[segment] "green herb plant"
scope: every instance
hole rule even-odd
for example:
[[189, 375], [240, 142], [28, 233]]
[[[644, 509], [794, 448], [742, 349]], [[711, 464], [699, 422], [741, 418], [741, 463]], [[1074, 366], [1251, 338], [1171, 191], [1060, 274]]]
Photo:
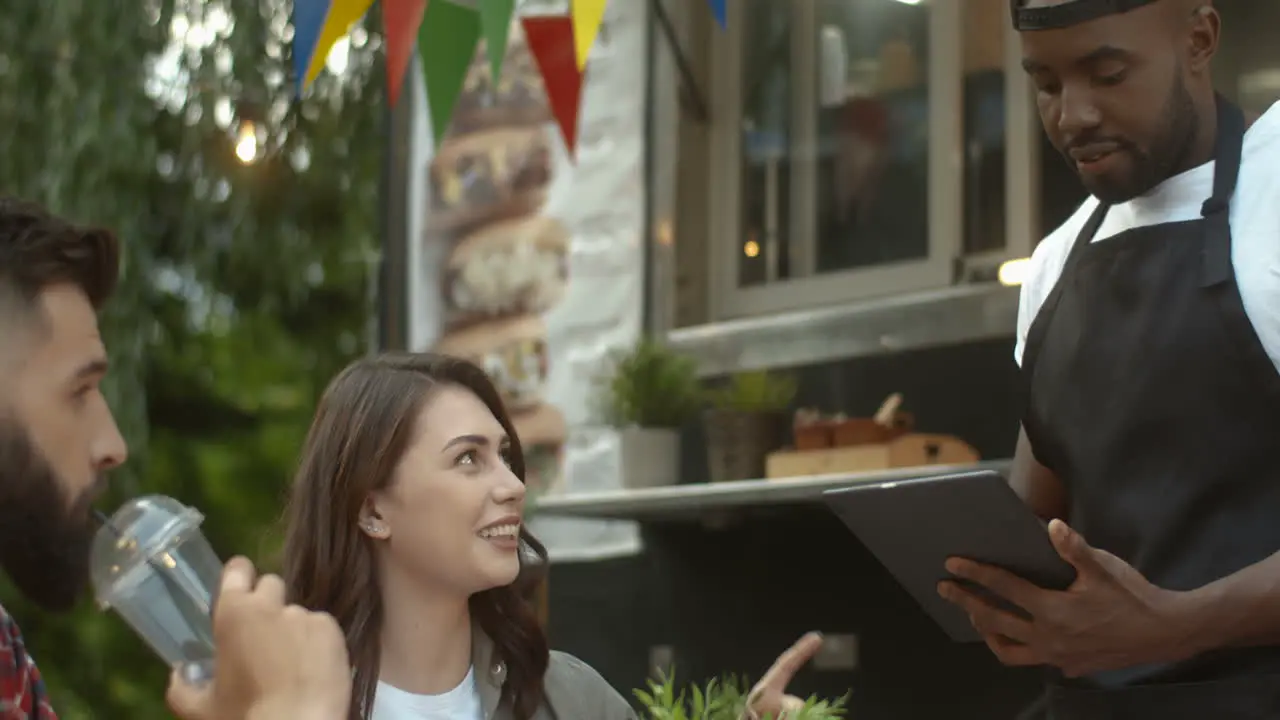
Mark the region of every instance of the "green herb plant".
[[[702, 686], [694, 684], [677, 692], [674, 671], [660, 671], [658, 678], [649, 680], [646, 689], [637, 689], [632, 692], [642, 705], [642, 716], [650, 720], [739, 720], [745, 716], [750, 683], [747, 678], [731, 675], [711, 679]], [[834, 700], [823, 700], [813, 696], [808, 698], [801, 709], [787, 715], [787, 720], [837, 720], [845, 717], [848, 695]], [[769, 715], [762, 715], [760, 720], [779, 720]]]
[[704, 404], [705, 396], [698, 376], [696, 361], [675, 351], [655, 339], [646, 337], [627, 350], [615, 353], [610, 358], [609, 372], [601, 379], [599, 397], [601, 414], [608, 425], [619, 429], [632, 428], [676, 429], [698, 415]]
[[797, 392], [797, 381], [792, 375], [764, 370], [740, 372], [732, 375], [728, 384], [709, 393], [710, 400], [713, 406], [722, 410], [731, 410], [743, 412], [776, 412], [786, 410], [794, 400]]

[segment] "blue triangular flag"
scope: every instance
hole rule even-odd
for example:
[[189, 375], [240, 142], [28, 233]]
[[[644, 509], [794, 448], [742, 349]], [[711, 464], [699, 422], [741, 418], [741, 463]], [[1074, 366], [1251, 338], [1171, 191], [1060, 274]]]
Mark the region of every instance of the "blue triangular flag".
[[292, 17], [294, 30], [293, 45], [293, 64], [297, 93], [301, 94], [306, 78], [311, 59], [314, 53], [327, 16], [331, 0], [295, 0]]
[[726, 6], [727, 0], [708, 0], [710, 6], [716, 20], [722, 28], [726, 27], [727, 21], [727, 10]]

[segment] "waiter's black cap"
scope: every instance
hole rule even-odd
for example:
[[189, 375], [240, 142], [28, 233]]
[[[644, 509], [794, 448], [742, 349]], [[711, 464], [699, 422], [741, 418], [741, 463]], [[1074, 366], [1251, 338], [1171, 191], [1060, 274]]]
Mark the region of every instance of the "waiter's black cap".
[[1031, 8], [1025, 7], [1027, 0], [1010, 0], [1012, 19], [1015, 30], [1020, 31], [1049, 30], [1068, 27], [1109, 15], [1125, 13], [1157, 1], [1158, 0], [1068, 0], [1055, 5]]

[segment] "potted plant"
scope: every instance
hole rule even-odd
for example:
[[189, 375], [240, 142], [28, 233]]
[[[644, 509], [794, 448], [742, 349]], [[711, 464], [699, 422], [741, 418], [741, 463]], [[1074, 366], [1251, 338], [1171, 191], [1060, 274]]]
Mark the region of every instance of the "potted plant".
[[704, 414], [710, 476], [712, 482], [761, 478], [765, 474], [766, 455], [786, 445], [790, 426], [788, 411], [798, 388], [793, 376], [763, 370], [735, 373], [727, 385], [708, 394], [712, 405]]
[[[739, 720], [746, 717], [746, 700], [750, 685], [746, 679], [731, 675], [708, 681], [703, 687], [693, 683], [687, 690], [675, 691], [674, 673], [662, 672], [656, 680], [648, 680], [647, 689], [637, 689], [632, 692], [642, 705], [642, 716], [651, 720]], [[786, 715], [787, 720], [837, 720], [845, 717], [846, 696], [835, 700], [822, 700], [814, 696], [809, 697], [802, 708]], [[761, 720], [777, 720], [766, 715]]]
[[697, 416], [704, 399], [695, 361], [674, 351], [660, 341], [645, 337], [628, 350], [612, 355], [609, 373], [605, 376], [600, 397], [605, 422], [617, 430], [620, 444], [620, 459], [624, 488], [638, 488], [673, 484], [678, 480], [680, 451], [679, 428]]

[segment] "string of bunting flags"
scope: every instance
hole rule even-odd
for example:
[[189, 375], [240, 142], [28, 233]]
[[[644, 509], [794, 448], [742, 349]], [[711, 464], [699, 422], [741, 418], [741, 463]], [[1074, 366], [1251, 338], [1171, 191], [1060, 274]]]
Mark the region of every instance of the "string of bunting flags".
[[723, 28], [727, 25], [727, 0], [708, 0], [713, 15], [718, 24]]
[[[492, 78], [499, 79], [517, 0], [295, 0], [293, 10], [293, 55], [298, 94], [304, 93], [319, 74], [333, 45], [367, 14], [375, 1], [381, 2], [385, 41], [388, 101], [395, 106], [416, 46], [426, 84], [427, 101], [436, 143], [442, 139], [480, 40], [484, 39]], [[550, 107], [571, 156], [576, 146], [579, 110], [587, 60], [602, 23], [607, 0], [570, 0], [568, 15], [528, 15], [518, 20], [542, 76]], [[726, 25], [726, 0], [707, 0], [719, 25]]]

